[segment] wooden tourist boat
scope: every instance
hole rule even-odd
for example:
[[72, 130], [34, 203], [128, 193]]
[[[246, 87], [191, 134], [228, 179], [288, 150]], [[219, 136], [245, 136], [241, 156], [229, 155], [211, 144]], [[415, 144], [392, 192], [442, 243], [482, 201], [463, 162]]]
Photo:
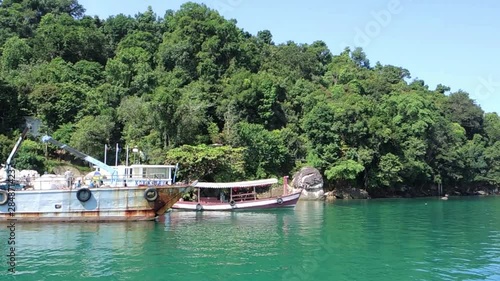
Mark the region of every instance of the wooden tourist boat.
[[[295, 191], [288, 194], [289, 187], [287, 183], [287, 177], [285, 177], [283, 195], [277, 196], [271, 196], [261, 199], [257, 193], [257, 188], [269, 187], [279, 181], [276, 178], [259, 180], [236, 182], [223, 183], [211, 182], [197, 182], [193, 186], [197, 192], [196, 200], [192, 201], [187, 201], [181, 200], [173, 205], [172, 209], [196, 211], [229, 211], [252, 210], [280, 208], [294, 208], [300, 197], [302, 190]], [[219, 196], [215, 197], [201, 197], [203, 189], [219, 189]], [[243, 192], [236, 192], [236, 190], [240, 191], [243, 190]]]

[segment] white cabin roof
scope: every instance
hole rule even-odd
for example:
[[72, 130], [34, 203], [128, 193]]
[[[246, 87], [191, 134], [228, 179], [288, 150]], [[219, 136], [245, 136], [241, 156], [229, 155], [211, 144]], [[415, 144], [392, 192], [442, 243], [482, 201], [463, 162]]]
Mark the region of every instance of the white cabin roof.
[[[176, 168], [176, 165], [158, 165], [140, 164], [132, 164], [128, 166], [124, 165], [112, 166], [109, 167], [116, 168], [132, 168], [136, 167], [153, 168]], [[99, 168], [98, 166], [94, 165], [93, 164], [93, 168]]]
[[224, 183], [210, 182], [199, 182], [192, 186], [195, 186], [193, 187], [206, 188], [242, 188], [253, 187], [264, 186], [274, 184], [278, 182], [278, 180], [274, 178], [270, 179], [254, 180], [251, 181], [231, 182]]

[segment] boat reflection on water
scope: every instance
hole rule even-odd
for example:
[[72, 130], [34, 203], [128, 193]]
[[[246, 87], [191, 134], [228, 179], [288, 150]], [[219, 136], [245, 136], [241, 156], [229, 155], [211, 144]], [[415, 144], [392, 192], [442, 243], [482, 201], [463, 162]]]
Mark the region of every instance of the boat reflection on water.
[[[15, 246], [18, 263], [16, 269], [18, 275], [39, 275], [49, 271], [55, 276], [68, 276], [68, 269], [71, 269], [71, 275], [75, 276], [98, 277], [109, 276], [120, 274], [121, 269], [117, 267], [116, 260], [126, 257], [132, 259], [136, 257], [144, 256], [144, 246], [154, 233], [155, 227], [155, 222], [119, 222], [115, 223], [15, 223]], [[6, 254], [9, 245], [2, 243], [0, 251]], [[136, 270], [140, 271], [141, 264], [137, 264]], [[5, 237], [3, 230], [1, 234]]]
[[309, 229], [312, 228], [320, 229], [324, 222], [325, 214], [324, 215], [325, 209], [325, 202], [321, 201], [309, 201], [305, 202], [303, 201], [297, 205], [296, 214], [296, 219], [298, 223], [298, 226], [300, 229], [305, 228]]
[[172, 238], [180, 242], [183, 241], [179, 247], [183, 250], [188, 251], [211, 251], [218, 248], [216, 243], [222, 243], [229, 248], [234, 248], [234, 251], [248, 251], [248, 255], [257, 254], [253, 252], [262, 246], [262, 250], [267, 247], [275, 247], [287, 241], [290, 233], [291, 233], [290, 226], [296, 215], [294, 209], [280, 209], [280, 210], [248, 212], [227, 212], [223, 211], [201, 212], [193, 212], [173, 211], [169, 212], [162, 217], [160, 221], [163, 225], [168, 237]]
[[158, 217], [157, 222], [165, 225], [165, 231], [178, 229], [199, 224], [206, 226], [209, 225], [219, 226], [221, 225], [239, 228], [250, 227], [255, 228], [255, 232], [259, 229], [265, 229], [274, 228], [287, 225], [289, 220], [297, 214], [293, 209], [273, 209], [275, 210], [262, 211], [230, 212], [222, 211], [200, 212], [168, 211], [165, 215]]

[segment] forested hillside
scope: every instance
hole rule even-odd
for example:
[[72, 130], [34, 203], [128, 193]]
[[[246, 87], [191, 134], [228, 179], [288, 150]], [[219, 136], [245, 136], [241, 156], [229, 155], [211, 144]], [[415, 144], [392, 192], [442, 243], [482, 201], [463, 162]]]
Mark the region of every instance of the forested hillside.
[[[203, 5], [187, 2], [179, 10], [157, 15], [150, 9], [134, 16], [118, 15], [103, 19], [85, 15], [85, 9], [75, 0], [0, 0], [0, 160], [5, 161], [24, 123], [23, 116], [35, 116], [43, 122], [42, 132], [102, 160], [104, 144], [137, 147], [142, 151], [141, 161], [149, 163], [181, 163], [183, 177], [207, 180], [238, 180], [288, 175], [306, 165], [318, 168], [324, 175], [329, 188], [344, 186], [365, 188], [374, 193], [392, 192], [403, 186], [426, 191], [440, 182], [448, 190], [458, 187], [498, 187], [500, 183], [500, 117], [495, 113], [485, 113], [464, 91], [452, 92], [444, 84], [430, 90], [422, 80], [412, 79], [410, 71], [402, 67], [370, 62], [362, 49], [345, 49], [341, 54], [332, 54], [322, 40], [307, 44], [292, 42], [274, 44], [271, 31], [264, 30], [252, 35], [239, 28], [235, 20], [229, 20]], [[16, 168], [46, 170], [45, 146], [36, 138], [30, 138], [23, 146], [17, 158]], [[48, 157], [72, 159], [49, 145]], [[122, 150], [120, 157], [123, 162], [126, 156]]]

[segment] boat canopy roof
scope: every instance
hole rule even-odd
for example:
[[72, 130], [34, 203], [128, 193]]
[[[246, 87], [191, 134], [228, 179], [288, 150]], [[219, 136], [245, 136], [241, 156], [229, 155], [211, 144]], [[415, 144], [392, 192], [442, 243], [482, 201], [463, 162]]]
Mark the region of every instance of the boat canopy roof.
[[275, 177], [270, 179], [254, 180], [250, 181], [232, 182], [221, 183], [215, 182], [199, 182], [194, 185], [194, 187], [203, 188], [239, 188], [254, 187], [271, 185], [277, 183], [278, 181]]

